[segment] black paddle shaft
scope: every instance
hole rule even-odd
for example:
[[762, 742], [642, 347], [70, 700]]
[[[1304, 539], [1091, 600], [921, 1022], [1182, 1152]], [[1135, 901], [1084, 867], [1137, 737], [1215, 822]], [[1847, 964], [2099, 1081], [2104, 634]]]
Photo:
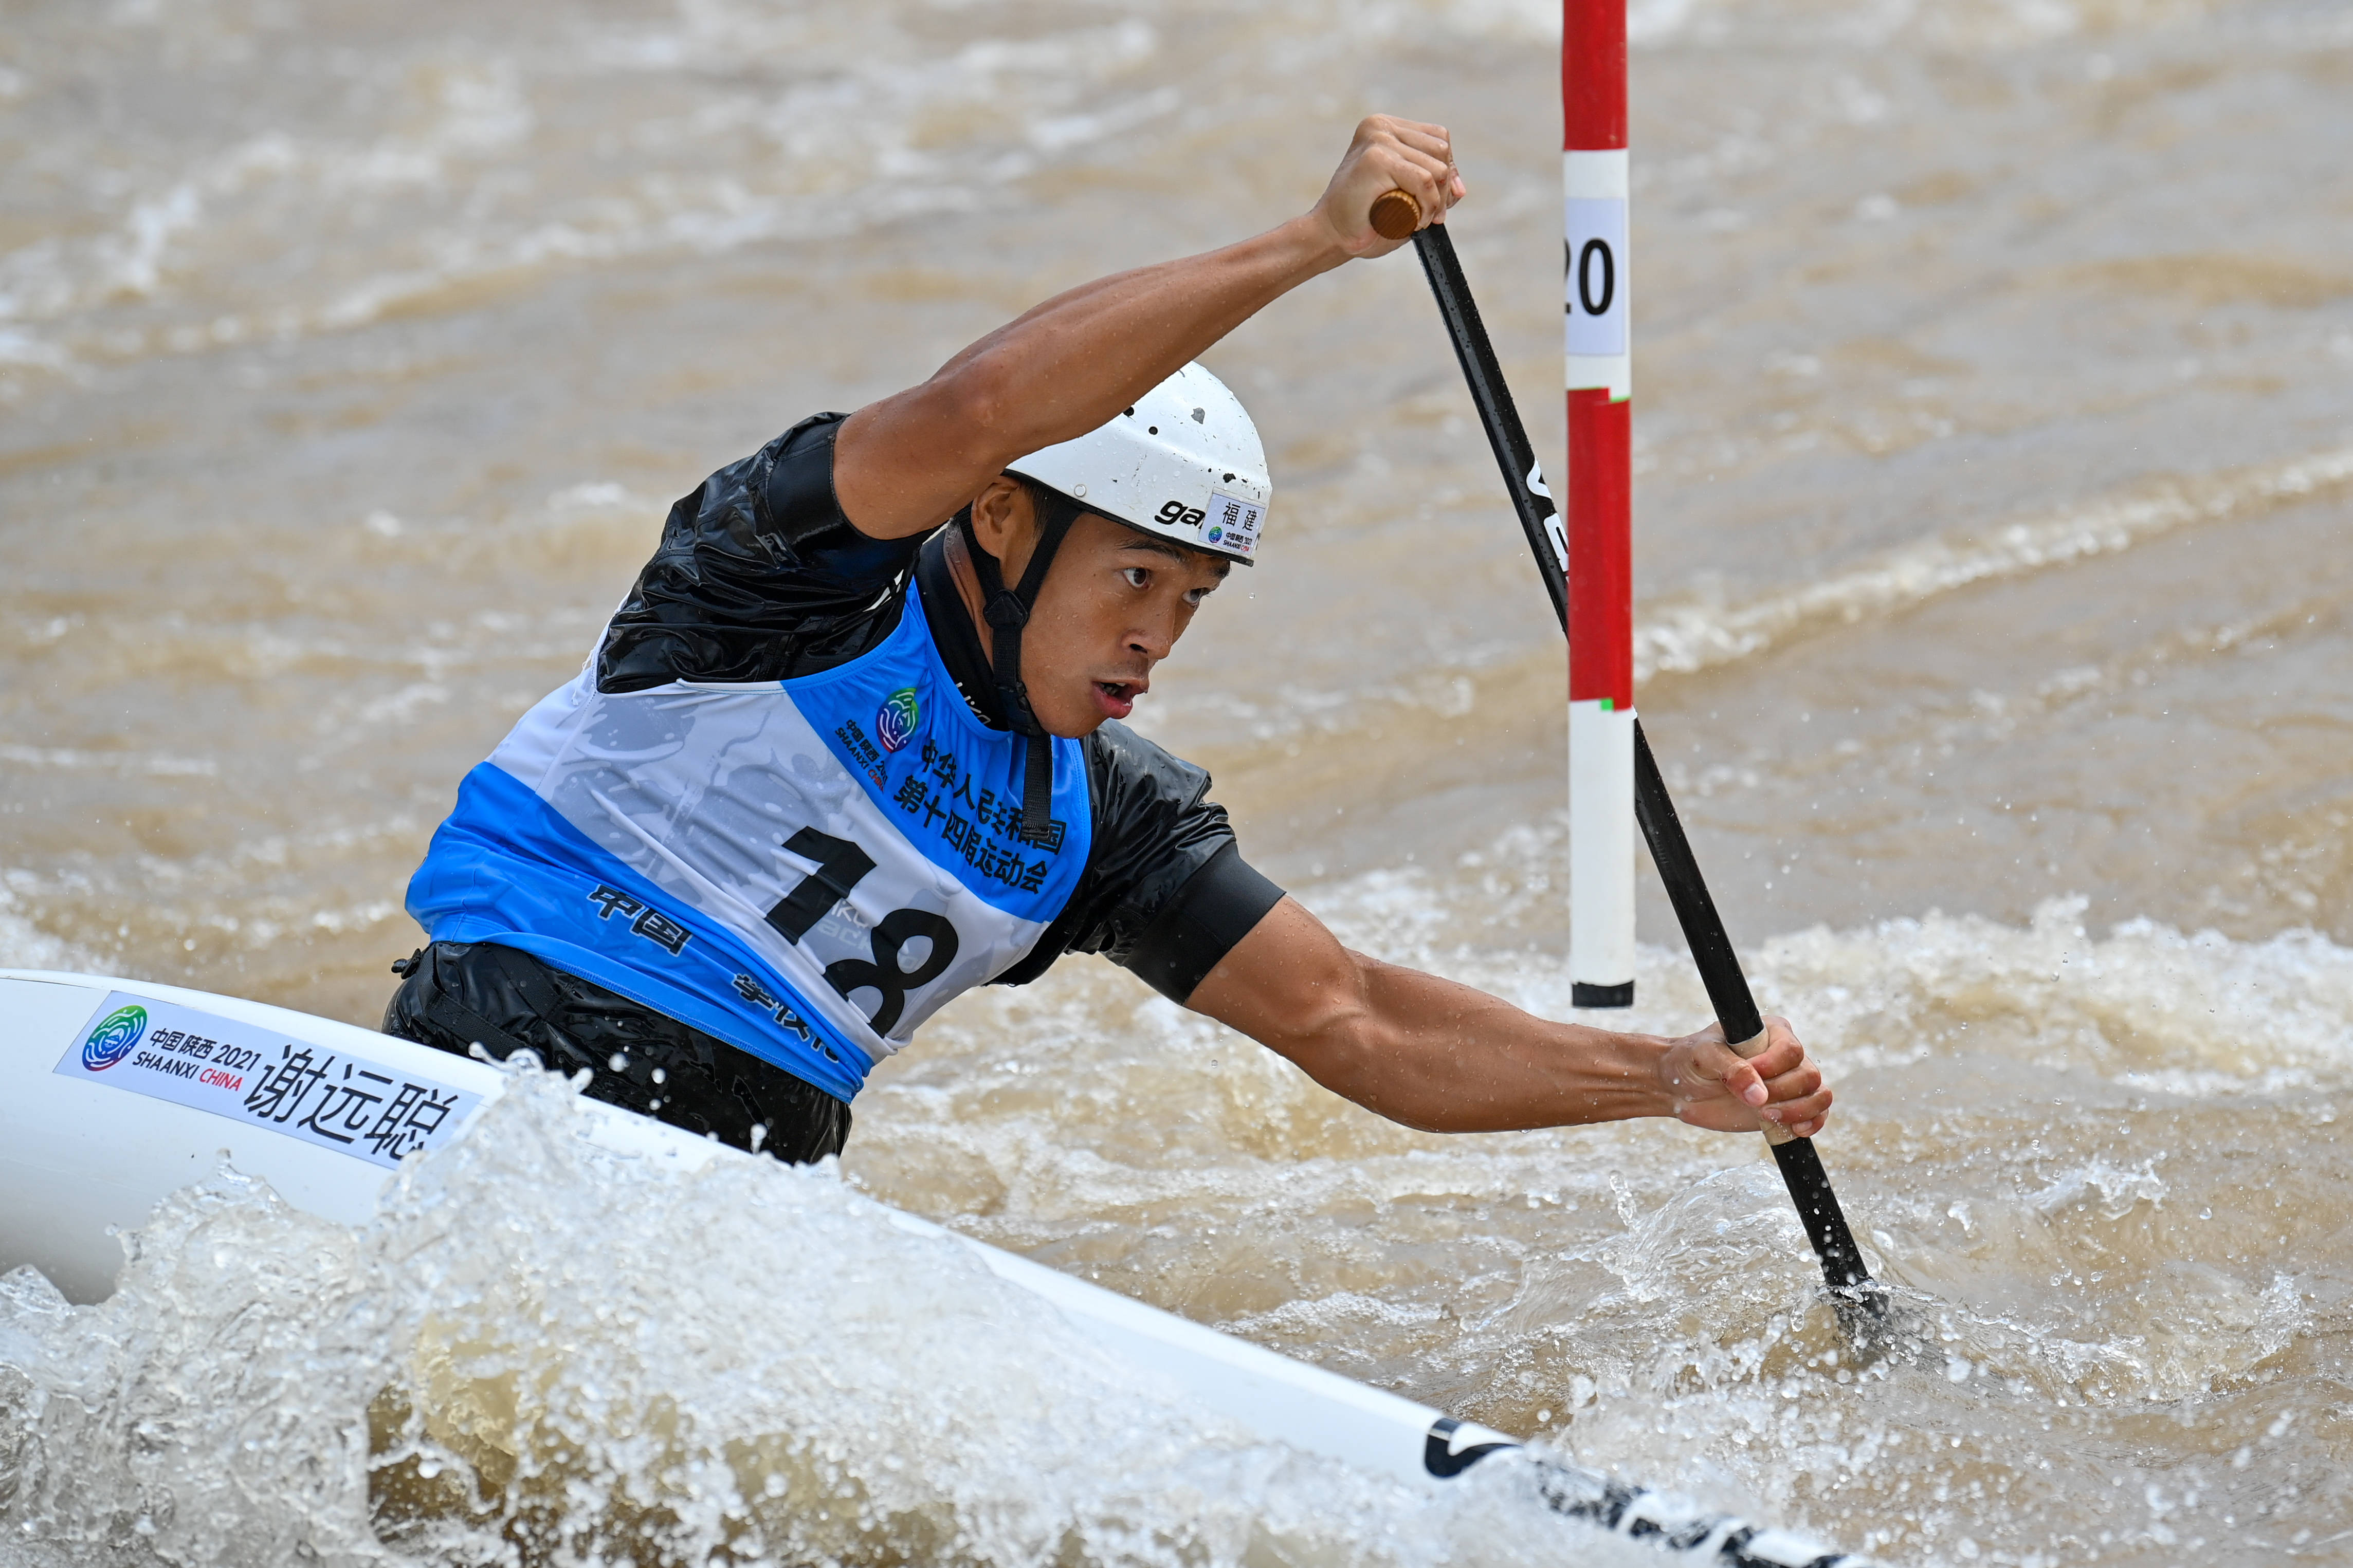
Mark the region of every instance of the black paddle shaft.
[[[1756, 1039], [1765, 1026], [1638, 720], [1635, 728], [1635, 813], [1717, 1017], [1729, 1042]], [[1792, 1138], [1771, 1143], [1772, 1152], [1830, 1286], [1846, 1290], [1870, 1284], [1871, 1278], [1810, 1138]]]
[[[1567, 630], [1566, 536], [1445, 227], [1431, 224], [1414, 234], [1415, 247], [1448, 330], [1481, 420], [1564, 633]], [[1761, 1034], [1763, 1023], [1720, 915], [1709, 892], [1638, 720], [1635, 728], [1635, 807], [1637, 818], [1727, 1041], [1743, 1044]], [[1811, 1140], [1799, 1138], [1772, 1144], [1774, 1156], [1831, 1288], [1845, 1291], [1872, 1281]]]
[[1568, 555], [1564, 524], [1545, 481], [1444, 226], [1432, 224], [1414, 233], [1414, 245], [1450, 334], [1460, 364], [1529, 547], [1539, 566], [1539, 574], [1565, 634], [1567, 627], [1567, 576]]

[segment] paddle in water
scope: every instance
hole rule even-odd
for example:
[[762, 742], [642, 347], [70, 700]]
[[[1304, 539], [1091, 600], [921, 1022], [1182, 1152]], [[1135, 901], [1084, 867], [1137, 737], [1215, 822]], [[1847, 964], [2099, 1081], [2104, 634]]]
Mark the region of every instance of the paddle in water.
[[[1410, 235], [1448, 330], [1477, 410], [1563, 630], [1567, 626], [1566, 536], [1443, 225], [1422, 226], [1420, 205], [1407, 192], [1394, 189], [1375, 201], [1369, 216], [1376, 230], [1392, 240]], [[1635, 729], [1635, 809], [1638, 821], [1721, 1026], [1735, 1052], [1751, 1058], [1766, 1047], [1762, 1018], [1638, 721]], [[1884, 1297], [1867, 1269], [1812, 1142], [1767, 1122], [1764, 1132], [1841, 1314], [1852, 1330], [1859, 1305], [1875, 1320], [1884, 1312]]]

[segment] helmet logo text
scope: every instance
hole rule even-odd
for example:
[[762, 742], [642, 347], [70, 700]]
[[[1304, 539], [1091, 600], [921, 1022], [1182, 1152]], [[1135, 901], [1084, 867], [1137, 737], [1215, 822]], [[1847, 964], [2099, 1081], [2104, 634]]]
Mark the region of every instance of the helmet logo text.
[[1203, 509], [1187, 507], [1180, 500], [1171, 500], [1163, 504], [1156, 515], [1157, 521], [1165, 524], [1191, 528], [1198, 527], [1206, 519], [1207, 513]]

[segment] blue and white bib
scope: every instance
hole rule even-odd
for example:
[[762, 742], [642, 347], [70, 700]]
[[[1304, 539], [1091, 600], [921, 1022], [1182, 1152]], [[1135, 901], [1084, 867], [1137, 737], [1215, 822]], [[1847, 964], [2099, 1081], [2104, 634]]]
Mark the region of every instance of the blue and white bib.
[[955, 994], [996, 977], [1029, 952], [1072, 897], [1088, 858], [1092, 818], [1082, 742], [1053, 740], [1052, 831], [1041, 846], [1018, 841], [1025, 741], [976, 719], [943, 665], [913, 584], [893, 632], [868, 653], [828, 671], [779, 682], [726, 684], [678, 681], [617, 695], [597, 690], [593, 657], [579, 677], [533, 707], [486, 762], [470, 770], [407, 891], [407, 908], [434, 941], [510, 945], [726, 1041], [848, 1101], [880, 1058], [907, 1045], [916, 1026]]

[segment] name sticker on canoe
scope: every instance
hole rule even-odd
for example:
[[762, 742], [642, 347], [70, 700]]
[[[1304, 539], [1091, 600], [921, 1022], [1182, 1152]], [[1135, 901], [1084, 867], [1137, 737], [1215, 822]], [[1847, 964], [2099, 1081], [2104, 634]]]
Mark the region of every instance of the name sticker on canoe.
[[391, 1169], [405, 1156], [448, 1142], [481, 1097], [348, 1053], [152, 997], [113, 992], [107, 996], [53, 1069], [57, 1075], [99, 1082], [270, 1131]]

